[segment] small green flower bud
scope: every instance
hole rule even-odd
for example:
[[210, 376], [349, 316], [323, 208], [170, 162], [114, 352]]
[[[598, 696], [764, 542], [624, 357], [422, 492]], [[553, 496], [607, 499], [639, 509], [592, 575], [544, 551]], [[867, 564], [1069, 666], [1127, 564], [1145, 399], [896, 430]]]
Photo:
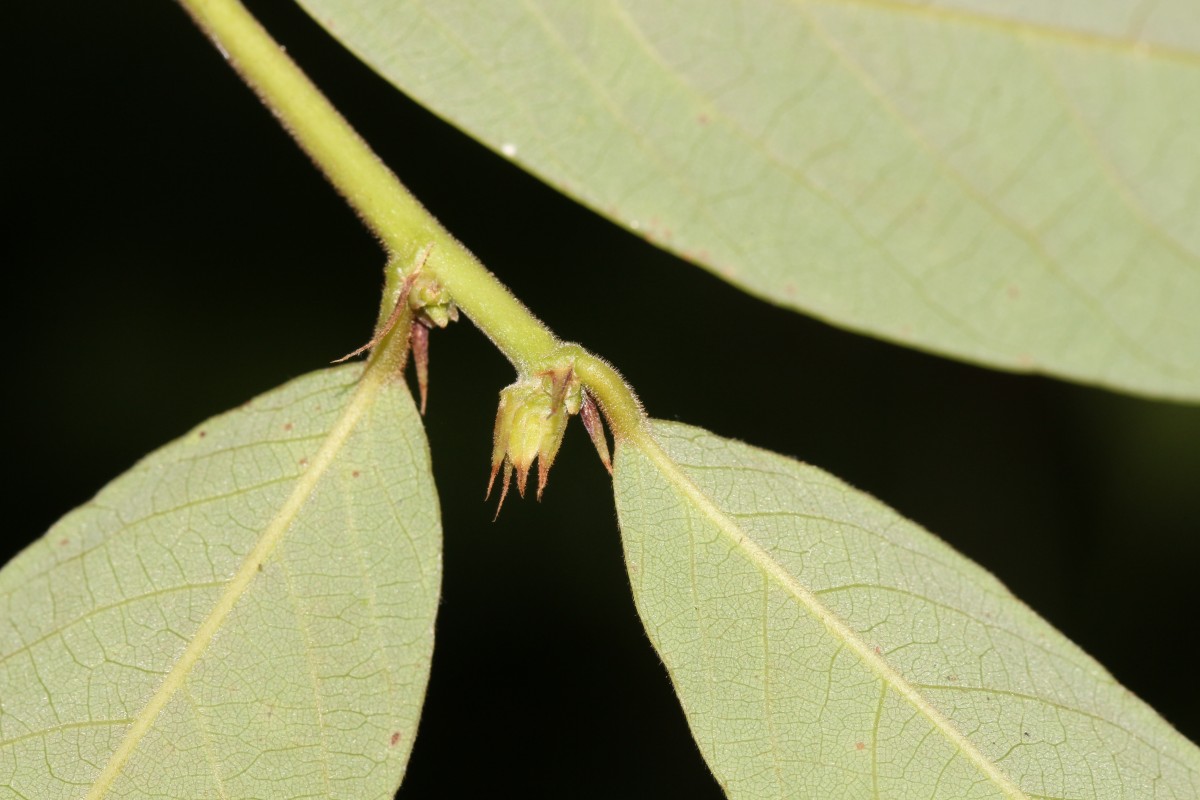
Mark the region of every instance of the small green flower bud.
[[458, 308], [444, 287], [429, 275], [419, 274], [413, 278], [413, 284], [409, 293], [409, 305], [418, 316], [437, 328], [445, 328], [449, 323], [458, 319]]

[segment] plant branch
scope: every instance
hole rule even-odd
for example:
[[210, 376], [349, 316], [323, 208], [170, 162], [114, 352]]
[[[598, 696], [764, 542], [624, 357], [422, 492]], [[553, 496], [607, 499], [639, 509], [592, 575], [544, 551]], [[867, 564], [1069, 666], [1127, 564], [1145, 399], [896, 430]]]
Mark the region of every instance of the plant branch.
[[396, 305], [406, 272], [423, 249], [431, 247], [424, 269], [438, 280], [462, 310], [514, 364], [520, 374], [528, 374], [546, 365], [572, 358], [579, 378], [602, 406], [616, 436], [629, 440], [649, 437], [645, 416], [631, 389], [610, 365], [577, 345], [563, 344], [421, 205], [251, 14], [236, 0], [179, 0], [183, 6], [384, 245], [389, 258], [379, 320], [384, 320]]

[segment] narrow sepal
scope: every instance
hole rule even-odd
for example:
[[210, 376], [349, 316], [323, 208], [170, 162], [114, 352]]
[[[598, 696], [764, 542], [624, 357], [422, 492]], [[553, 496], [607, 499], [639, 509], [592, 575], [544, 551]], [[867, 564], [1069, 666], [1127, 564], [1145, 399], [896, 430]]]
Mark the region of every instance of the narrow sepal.
[[497, 519], [502, 508], [506, 497], [509, 490], [513, 468], [509, 462], [504, 465], [504, 472], [502, 480], [502, 486], [499, 500], [495, 514], [493, 518], [493, 522]]
[[553, 415], [548, 419], [552, 427], [543, 438], [538, 451], [538, 479], [537, 500], [540, 501], [548, 479], [548, 474], [562, 443], [568, 418], [560, 409], [559, 413]]
[[503, 461], [502, 459], [499, 461], [493, 461], [491, 467], [489, 478], [485, 495], [485, 501], [490, 498], [490, 494], [494, 483], [495, 478]]
[[520, 465], [515, 465], [515, 469], [517, 477], [517, 483], [519, 496], [523, 498], [524, 497], [530, 466], [529, 464], [524, 464]]

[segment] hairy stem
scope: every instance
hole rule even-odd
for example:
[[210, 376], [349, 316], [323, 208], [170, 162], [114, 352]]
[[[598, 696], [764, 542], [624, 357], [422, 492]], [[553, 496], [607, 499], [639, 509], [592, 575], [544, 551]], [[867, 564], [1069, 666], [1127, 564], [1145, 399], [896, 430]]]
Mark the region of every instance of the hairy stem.
[[380, 315], [384, 319], [394, 308], [404, 275], [424, 248], [432, 246], [423, 268], [443, 285], [460, 308], [524, 374], [560, 359], [572, 358], [579, 378], [601, 404], [617, 437], [639, 439], [649, 435], [644, 415], [631, 389], [610, 365], [576, 345], [563, 344], [419, 203], [268, 33], [237, 0], [179, 0], [184, 7], [374, 233], [388, 252], [388, 268]]

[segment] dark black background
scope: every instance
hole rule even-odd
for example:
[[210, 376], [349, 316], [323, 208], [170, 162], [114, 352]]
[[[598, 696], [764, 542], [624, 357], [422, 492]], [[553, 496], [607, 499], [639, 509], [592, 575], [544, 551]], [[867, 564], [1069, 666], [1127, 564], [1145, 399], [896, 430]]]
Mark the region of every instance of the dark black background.
[[[417, 195], [555, 331], [609, 358], [624, 372], [655, 416], [684, 421], [812, 462], [871, 492], [979, 561], [1193, 739], [1200, 738], [1200, 695], [1194, 678], [1200, 517], [1200, 408], [1147, 401], [1054, 381], [989, 371], [855, 336], [753, 299], [582, 209], [417, 107], [355, 61], [288, 2], [257, 2], [254, 10]], [[201, 421], [349, 351], [369, 337], [383, 260], [372, 238], [179, 9], [170, 2], [19, 4], [9, 17], [4, 169], [6, 402], [9, 521], [0, 552], [5, 559], [143, 455]], [[431, 408], [427, 421], [446, 530], [445, 579], [432, 681], [402, 798], [440, 797], [455, 791], [524, 791], [531, 796], [718, 797], [630, 601], [608, 481], [579, 425], [571, 429], [543, 502], [511, 502], [497, 523], [483, 501], [496, 392], [513, 378], [510, 366], [466, 321], [433, 337]]]

